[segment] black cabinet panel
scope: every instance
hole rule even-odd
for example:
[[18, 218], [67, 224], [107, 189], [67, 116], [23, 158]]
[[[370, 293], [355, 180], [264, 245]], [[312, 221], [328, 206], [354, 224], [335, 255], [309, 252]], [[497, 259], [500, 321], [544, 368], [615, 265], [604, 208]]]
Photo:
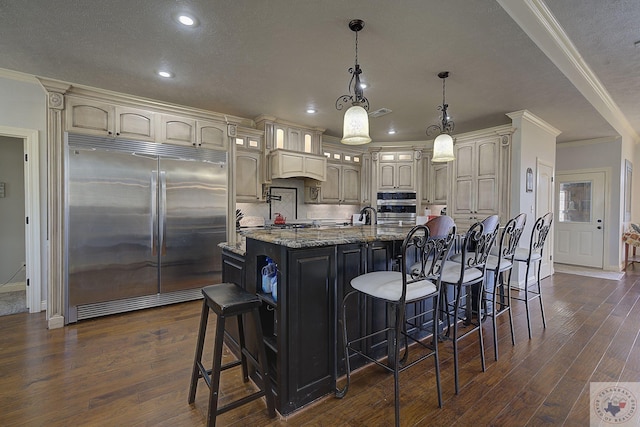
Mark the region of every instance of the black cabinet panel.
[[[337, 307], [338, 325], [337, 355], [338, 361], [337, 372], [339, 376], [346, 372], [346, 367], [344, 359], [344, 345], [342, 319], [342, 303], [345, 296], [353, 290], [350, 283], [352, 279], [366, 273], [366, 246], [358, 244], [340, 245], [337, 249], [337, 273], [338, 295]], [[348, 339], [356, 338], [364, 335], [366, 331], [366, 318], [364, 314], [366, 309], [366, 298], [358, 293], [351, 296], [347, 302], [346, 313], [347, 335]], [[356, 368], [365, 364], [367, 360], [358, 355], [351, 355], [350, 362], [352, 368]], [[355, 347], [362, 351], [362, 341]]]
[[[227, 251], [223, 251], [222, 256], [222, 281], [227, 282], [236, 283], [245, 289], [245, 261], [243, 256]], [[239, 335], [237, 319], [238, 318], [234, 317], [225, 321], [225, 330], [227, 337], [227, 341], [226, 342], [230, 349], [236, 356], [240, 356]], [[245, 320], [244, 324], [247, 324], [247, 320]]]
[[289, 364], [288, 369], [290, 400], [294, 407], [326, 394], [332, 386], [335, 360], [335, 300], [336, 296], [335, 257], [335, 247], [292, 251], [289, 260], [289, 282], [298, 286], [290, 286], [287, 291], [288, 303], [288, 316], [287, 323], [289, 330]]

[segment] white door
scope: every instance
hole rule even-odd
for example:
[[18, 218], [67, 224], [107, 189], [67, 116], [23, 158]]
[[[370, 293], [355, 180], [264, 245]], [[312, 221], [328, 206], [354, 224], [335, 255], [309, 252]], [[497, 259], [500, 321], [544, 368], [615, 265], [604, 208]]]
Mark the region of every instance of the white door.
[[599, 268], [603, 268], [604, 224], [605, 172], [591, 172], [576, 174], [558, 174], [556, 185], [556, 204], [558, 208], [555, 217], [555, 262], [569, 264]]
[[[536, 219], [549, 212], [553, 212], [554, 208], [553, 199], [553, 181], [554, 167], [539, 160], [537, 162], [536, 197]], [[552, 264], [553, 232], [549, 232], [543, 251], [544, 258], [541, 263], [541, 278], [549, 276], [553, 273], [552, 270], [553, 262]]]

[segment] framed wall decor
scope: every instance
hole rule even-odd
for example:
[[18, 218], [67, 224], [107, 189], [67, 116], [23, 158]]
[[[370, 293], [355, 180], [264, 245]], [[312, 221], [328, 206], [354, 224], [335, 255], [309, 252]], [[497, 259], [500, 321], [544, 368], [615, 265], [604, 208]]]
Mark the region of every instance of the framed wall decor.
[[533, 172], [531, 168], [527, 168], [526, 173], [526, 192], [533, 192]]

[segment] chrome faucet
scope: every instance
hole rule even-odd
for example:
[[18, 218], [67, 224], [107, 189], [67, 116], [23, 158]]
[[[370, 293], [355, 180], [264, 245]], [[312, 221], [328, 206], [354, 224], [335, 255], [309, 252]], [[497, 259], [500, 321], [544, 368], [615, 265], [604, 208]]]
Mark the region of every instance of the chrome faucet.
[[[359, 221], [361, 221], [365, 218], [365, 214], [366, 216], [365, 225], [372, 225], [370, 224], [376, 225], [377, 223], [377, 212], [373, 207], [369, 206], [365, 206], [365, 207], [361, 209], [360, 214]], [[370, 213], [366, 212], [370, 210], [373, 214], [373, 222], [372, 224]]]

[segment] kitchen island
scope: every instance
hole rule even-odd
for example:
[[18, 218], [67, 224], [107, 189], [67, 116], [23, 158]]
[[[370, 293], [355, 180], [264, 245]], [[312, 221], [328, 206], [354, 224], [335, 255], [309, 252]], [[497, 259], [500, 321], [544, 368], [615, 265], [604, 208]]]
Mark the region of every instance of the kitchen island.
[[[367, 272], [393, 269], [403, 240], [411, 227], [387, 226], [357, 226], [353, 227], [329, 227], [290, 229], [258, 229], [242, 233], [246, 239], [244, 256], [242, 256], [242, 243], [223, 248], [223, 280], [236, 282], [251, 292], [260, 295], [264, 303], [261, 309], [261, 319], [276, 398], [276, 407], [281, 414], [289, 414], [309, 403], [334, 391], [337, 378], [345, 372], [339, 308], [344, 295], [352, 290], [349, 280]], [[352, 300], [347, 315], [350, 336], [362, 335], [379, 328], [386, 322], [387, 309], [384, 303], [361, 297]], [[261, 292], [261, 270], [267, 263], [267, 256], [277, 264], [277, 301], [271, 295]], [[380, 336], [365, 342], [366, 352], [376, 358], [385, 357], [387, 350], [386, 337]], [[352, 367], [363, 366], [366, 360], [355, 358], [351, 360]], [[229, 335], [233, 338], [238, 333], [230, 330]]]

